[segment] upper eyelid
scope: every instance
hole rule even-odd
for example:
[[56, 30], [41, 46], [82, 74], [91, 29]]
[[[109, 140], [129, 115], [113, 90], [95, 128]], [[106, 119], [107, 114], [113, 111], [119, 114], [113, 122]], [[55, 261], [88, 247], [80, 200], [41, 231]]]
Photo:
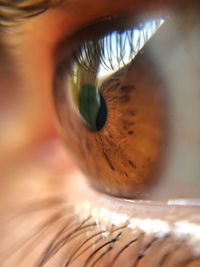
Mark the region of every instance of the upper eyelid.
[[[144, 20], [138, 16], [135, 16], [129, 12], [124, 13], [117, 13], [113, 15], [102, 17], [99, 18], [86, 23], [75, 29], [69, 34], [66, 35], [58, 45], [56, 49], [56, 57], [55, 55], [56, 63], [56, 68], [64, 61], [68, 60], [71, 55], [72, 50], [75, 51], [80, 47], [81, 42], [85, 41], [99, 38], [105, 34], [117, 29], [126, 29], [128, 26], [135, 27]], [[152, 16], [147, 17], [152, 19]]]
[[[124, 3], [124, 8], [115, 9], [111, 9], [110, 11], [101, 10], [101, 7], [98, 12], [96, 10], [93, 15], [92, 13], [85, 19], [83, 15], [83, 20], [79, 21], [69, 28], [66, 29], [61, 38], [58, 42], [56, 46], [54, 51], [55, 53], [56, 65], [59, 65], [62, 60], [66, 55], [72, 44], [73, 46], [73, 41], [80, 42], [82, 37], [84, 40], [87, 36], [91, 35], [92, 31], [96, 32], [97, 27], [104, 24], [108, 28], [109, 21], [112, 17], [112, 20], [121, 18], [126, 20], [126, 23], [128, 23], [128, 19], [131, 19], [131, 21], [135, 20], [135, 26], [139, 22], [141, 22], [147, 19], [156, 17], [163, 16], [167, 13], [168, 15], [169, 10], [164, 8], [165, 9], [159, 9], [158, 7], [154, 10], [153, 6], [155, 1], [151, 1], [152, 4], [150, 9], [145, 10], [142, 8], [137, 9], [137, 5], [138, 4], [134, 5], [134, 1], [128, 4]], [[70, 14], [70, 7], [69, 10], [63, 10], [64, 13], [69, 14], [69, 17], [73, 15], [80, 14], [75, 9], [75, 13]], [[74, 22], [76, 19], [73, 18]], [[88, 33], [86, 34], [87, 29]], [[128, 0], [125, 2], [129, 2]], [[117, 5], [117, 3], [114, 4]], [[144, 2], [146, 1], [141, 1]], [[105, 34], [105, 29], [104, 32]]]
[[[134, 0], [130, 2], [129, 0], [125, 0], [123, 7], [116, 8], [116, 7], [120, 1], [116, 1], [112, 6], [112, 8], [110, 4], [108, 11], [106, 8], [100, 8], [96, 11], [87, 13], [87, 18], [84, 18], [83, 14], [83, 22], [82, 20], [73, 26], [66, 29], [66, 33], [63, 34], [63, 36], [59, 42], [58, 47], [62, 46], [65, 42], [69, 42], [71, 37], [81, 33], [83, 31], [90, 28], [92, 30], [93, 26], [95, 28], [96, 26], [107, 22], [107, 27], [110, 19], [118, 21], [120, 17], [128, 23], [128, 19], [133, 22], [134, 18], [136, 24], [149, 18], [162, 16], [168, 10], [164, 8], [160, 10], [156, 8], [154, 9], [152, 4], [151, 8], [146, 10], [142, 8], [137, 9], [137, 3], [135, 6]], [[64, 7], [62, 12], [66, 14], [70, 17], [73, 16], [73, 20], [76, 15], [79, 16], [79, 11], [84, 12], [81, 9], [73, 10], [74, 13], [71, 14], [71, 6], [65, 10]], [[158, 0], [153, 0], [152, 3], [156, 2]], [[86, 4], [85, 8], [87, 8], [87, 0]], [[144, 3], [145, 1], [141, 1]]]
[[[6, 26], [6, 27], [12, 25], [12, 24], [31, 17], [36, 16], [52, 8], [58, 9], [67, 7], [67, 13], [71, 9], [75, 10], [75, 9], [80, 11], [81, 5], [79, 6], [79, 2], [75, 1], [76, 2], [65, 0], [50, 0], [52, 1], [45, 0], [41, 0], [38, 4], [38, 0], [35, 4], [34, 1], [28, 1], [22, 0], [15, 3], [11, 3], [5, 0], [0, 0], [0, 11], [1, 15], [0, 24], [0, 28]], [[161, 8], [165, 8], [169, 9], [171, 7], [177, 8], [177, 7], [181, 8], [182, 1], [175, 1], [169, 0], [162, 3], [158, 0], [154, 0], [148, 1], [144, 0], [142, 1], [133, 1], [135, 8], [141, 11], [148, 11], [153, 10], [155, 5], [155, 9], [159, 10]], [[184, 1], [184, 9], [190, 5], [195, 7], [195, 5], [199, 7], [198, 1], [193, 0], [191, 1]], [[109, 8], [113, 2], [107, 0], [104, 4], [106, 3]], [[94, 2], [97, 6], [103, 4], [100, 0]], [[86, 2], [86, 8], [90, 1]], [[123, 3], [125, 7], [127, 3]], [[115, 6], [117, 4], [115, 0]], [[118, 1], [120, 4], [120, 0]], [[127, 2], [131, 2], [129, 1], [127, 0]]]

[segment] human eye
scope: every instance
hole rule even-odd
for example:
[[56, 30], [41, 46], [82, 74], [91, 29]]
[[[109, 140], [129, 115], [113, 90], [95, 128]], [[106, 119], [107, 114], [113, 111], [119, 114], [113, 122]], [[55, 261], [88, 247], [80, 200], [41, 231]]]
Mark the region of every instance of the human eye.
[[[110, 31], [100, 36], [82, 42], [73, 54], [70, 67], [59, 70], [58, 84], [55, 85], [55, 93], [62, 102], [57, 101], [57, 107], [60, 112], [60, 117], [66, 133], [65, 137], [67, 145], [78, 158], [83, 166], [94, 185], [103, 191], [107, 191], [113, 195], [134, 198], [139, 198], [156, 179], [156, 173], [161, 165], [163, 152], [167, 142], [166, 134], [168, 126], [164, 125], [167, 119], [166, 95], [163, 84], [154, 64], [143, 47], [159, 29], [164, 22], [162, 18], [151, 20], [138, 24], [126, 16], [129, 25], [125, 25], [124, 18], [111, 18], [97, 26], [101, 30], [112, 25]], [[86, 33], [98, 32], [93, 28], [87, 28]], [[85, 35], [81, 31], [80, 36]], [[77, 148], [77, 141], [80, 146]], [[93, 163], [93, 158], [97, 159]], [[62, 97], [58, 95], [63, 93]]]
[[[2, 250], [2, 266], [92, 266], [180, 266], [199, 267], [199, 251], [200, 247], [199, 226], [199, 145], [200, 127], [198, 113], [200, 104], [198, 75], [199, 63], [199, 13], [198, 4], [185, 4], [185, 10], [181, 11], [175, 3], [168, 6], [156, 6], [156, 1], [145, 8], [145, 4], [135, 4], [130, 1], [111, 3], [93, 3], [86, 1], [85, 14], [81, 17], [84, 5], [81, 1], [76, 9], [69, 5], [50, 10], [49, 18], [42, 14], [40, 18], [45, 24], [42, 35], [37, 29], [37, 19], [21, 22], [19, 29], [22, 41], [16, 42], [21, 52], [31, 44], [35, 50], [29, 50], [21, 62], [25, 68], [21, 74], [26, 82], [24, 86], [28, 86], [27, 80], [33, 75], [32, 86], [38, 89], [42, 86], [51, 90], [54, 97], [60, 131], [69, 156], [72, 157], [83, 173], [71, 170], [69, 165], [56, 175], [62, 176], [49, 188], [50, 174], [44, 183], [42, 172], [32, 185], [34, 193], [33, 201], [22, 196], [26, 203], [11, 211], [12, 218], [8, 222], [9, 228], [3, 224], [9, 244], [8, 251]], [[27, 66], [35, 63], [34, 73]], [[64, 34], [61, 29], [68, 28], [68, 32]], [[53, 169], [48, 165], [49, 170], [54, 174]], [[59, 27], [55, 27], [57, 18]], [[53, 27], [55, 35], [51, 34]], [[16, 235], [16, 240], [10, 241]], [[22, 35], [23, 30], [27, 35]]]

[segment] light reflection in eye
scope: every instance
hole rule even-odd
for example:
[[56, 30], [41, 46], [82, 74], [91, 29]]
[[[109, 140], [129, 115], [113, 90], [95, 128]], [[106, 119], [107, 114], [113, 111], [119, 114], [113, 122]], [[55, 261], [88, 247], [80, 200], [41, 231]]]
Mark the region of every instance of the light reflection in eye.
[[[113, 31], [98, 39], [94, 41], [89, 41], [81, 45], [80, 51], [77, 58], [79, 65], [88, 71], [95, 72], [98, 77], [98, 82], [113, 74], [115, 72], [129, 64], [143, 47], [148, 40], [154, 35], [159, 28], [164, 22], [164, 19], [160, 18], [158, 19], [146, 21], [142, 24], [137, 27], [130, 28], [123, 30], [117, 31]], [[73, 73], [75, 80], [77, 77], [77, 73]]]
[[138, 27], [119, 31], [114, 31], [94, 40], [90, 40], [82, 44], [78, 53], [77, 53], [75, 61], [72, 68], [72, 73], [69, 84], [69, 88], [72, 100], [75, 109], [80, 115], [88, 128], [94, 131], [98, 131], [102, 129], [106, 122], [107, 112], [106, 103], [101, 93], [101, 88], [106, 79], [111, 80], [111, 76], [127, 66], [133, 61], [135, 57], [145, 44], [155, 33], [164, 22], [164, 19], [160, 19], [148, 21]]
[[[179, 65], [178, 58], [175, 65], [172, 55], [177, 55], [176, 49], [182, 50], [182, 44], [188, 43], [186, 38], [180, 29], [176, 29], [173, 24], [182, 27], [182, 21], [174, 18], [148, 20], [140, 25], [140, 30], [135, 26], [125, 26], [99, 36], [94, 36], [74, 45], [75, 49], [71, 48], [73, 57], [70, 71], [66, 68], [62, 74], [63, 78], [56, 87], [55, 94], [60, 94], [57, 104], [58, 113], [63, 127], [65, 140], [68, 148], [81, 168], [86, 174], [90, 182], [95, 188], [116, 196], [132, 198], [149, 198], [150, 193], [156, 188], [157, 192], [151, 195], [154, 199], [157, 193], [162, 199], [159, 186], [165, 190], [164, 198], [174, 197], [174, 191], [173, 184], [181, 183], [181, 168], [178, 173], [172, 168], [172, 174], [166, 178], [164, 165], [172, 145], [173, 138], [171, 126], [174, 121], [171, 113], [174, 108], [170, 105], [178, 100], [171, 99], [171, 95], [176, 92], [178, 83], [173, 86], [169, 84], [171, 77], [167, 77], [167, 71], [176, 76], [173, 70], [176, 64], [184, 79], [184, 65]], [[191, 193], [184, 192], [180, 197], [188, 197]], [[163, 58], [171, 61], [160, 64]], [[165, 187], [162, 187], [162, 180], [164, 176]], [[157, 55], [161, 49], [163, 54]], [[187, 63], [191, 65], [189, 57]], [[85, 30], [89, 32], [91, 28]], [[170, 180], [168, 188], [168, 178]], [[188, 105], [192, 104], [191, 100]]]
[[[141, 50], [145, 43], [161, 28], [164, 20], [161, 18], [145, 22], [138, 27], [130, 26], [121, 30], [115, 30], [102, 36], [81, 43], [72, 65], [72, 69], [63, 89], [65, 95], [68, 120], [64, 124], [68, 136], [69, 146], [78, 157], [79, 162], [90, 178], [95, 187], [118, 196], [137, 197], [148, 189], [157, 179], [162, 163], [163, 153], [166, 142], [166, 109], [164, 86], [150, 57], [146, 56], [145, 52]], [[84, 161], [80, 160], [83, 156]]]

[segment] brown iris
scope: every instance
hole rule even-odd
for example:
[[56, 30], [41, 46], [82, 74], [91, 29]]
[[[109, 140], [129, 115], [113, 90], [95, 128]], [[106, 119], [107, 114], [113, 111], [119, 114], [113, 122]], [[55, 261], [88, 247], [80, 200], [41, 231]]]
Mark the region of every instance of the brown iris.
[[[108, 37], [117, 52], [108, 52], [108, 40], [102, 39], [97, 42], [89, 42], [83, 46], [81, 52], [73, 66], [71, 77], [58, 85], [59, 89], [56, 93], [58, 111], [64, 130], [63, 134], [68, 148], [81, 168], [85, 173], [92, 184], [100, 190], [121, 197], [138, 197], [147, 192], [152, 185], [158, 180], [158, 175], [163, 163], [163, 156], [166, 144], [166, 134], [167, 130], [166, 119], [166, 98], [164, 90], [164, 86], [157, 67], [149, 56], [147, 44], [136, 56], [133, 49], [126, 44], [128, 37], [134, 38], [129, 30], [127, 37], [123, 32], [116, 32], [116, 41], [112, 35]], [[117, 39], [124, 51], [118, 52], [119, 47], [116, 43]], [[118, 54], [121, 59], [116, 59]], [[104, 65], [106, 71], [102, 71]]]

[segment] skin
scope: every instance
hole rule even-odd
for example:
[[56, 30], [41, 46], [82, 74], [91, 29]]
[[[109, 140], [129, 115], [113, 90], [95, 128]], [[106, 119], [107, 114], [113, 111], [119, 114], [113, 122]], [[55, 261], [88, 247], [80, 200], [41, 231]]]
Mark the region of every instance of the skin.
[[[199, 207], [195, 205], [166, 205], [165, 201], [148, 203], [128, 202], [111, 197], [97, 192], [88, 185], [82, 175], [66, 153], [63, 145], [59, 139], [55, 124], [59, 124], [56, 118], [54, 103], [52, 95], [56, 67], [62, 59], [66, 52], [66, 44], [69, 36], [91, 21], [114, 14], [124, 14], [128, 12], [134, 15], [141, 14], [159, 14], [180, 10], [182, 6], [198, 10], [198, 3], [194, 1], [133, 1], [101, 1], [77, 0], [75, 1], [68, 1], [37, 16], [17, 22], [7, 30], [1, 32], [2, 53], [5, 59], [0, 65], [1, 97], [0, 123], [1, 130], [0, 136], [1, 148], [0, 163], [1, 203], [0, 207], [1, 221], [1, 233], [0, 258], [3, 266], [14, 266], [18, 260], [20, 266], [33, 266], [40, 255], [44, 255], [43, 251], [57, 233], [75, 213], [74, 207], [79, 209], [75, 222], [81, 223], [81, 216], [87, 216], [93, 214], [88, 223], [94, 223], [95, 219], [100, 223], [100, 227], [94, 226], [90, 232], [85, 231], [78, 239], [68, 244], [55, 258], [50, 260], [48, 266], [61, 266], [62, 259], [74, 251], [74, 246], [76, 247], [85, 240], [88, 234], [92, 235], [98, 230], [106, 229], [110, 231], [107, 237], [101, 240], [99, 244], [104, 244], [108, 240], [114, 238], [120, 229], [113, 233], [101, 210], [102, 206], [106, 208], [110, 214], [114, 212], [126, 215], [130, 218], [135, 217], [143, 220], [147, 218], [161, 220], [174, 227], [175, 223], [182, 220], [199, 225]], [[193, 255], [193, 248], [185, 240], [179, 244], [176, 251], [177, 241], [173, 235], [156, 241], [147, 252], [147, 256], [142, 259], [138, 266], [159, 266], [162, 255], [170, 255], [163, 266], [180, 266], [197, 267], [200, 263], [198, 257]], [[154, 234], [141, 235], [141, 228], [124, 230], [119, 243], [116, 242], [115, 248], [111, 253], [111, 258], [105, 256], [99, 266], [109, 266], [109, 260], [116, 255], [116, 251], [122, 247], [134, 238], [138, 238], [136, 244], [123, 255], [119, 259], [115, 266], [128, 266], [133, 258], [137, 259], [139, 254], [151, 240], [155, 238]], [[30, 247], [23, 248], [14, 255], [12, 244], [17, 247], [27, 238], [37, 233], [37, 223], [40, 227], [44, 222], [51, 226], [37, 244], [32, 244], [35, 249], [29, 255]], [[49, 224], [45, 221], [58, 212], [62, 214], [64, 208], [64, 215], [55, 223]], [[77, 261], [71, 266], [80, 266], [92, 252], [92, 247]], [[189, 193], [191, 198], [199, 198], [199, 192]], [[122, 225], [115, 221], [114, 228], [118, 228]], [[23, 206], [30, 212], [20, 212]], [[34, 213], [33, 211], [38, 200], [39, 206]], [[73, 211], [66, 210], [68, 205], [72, 206]], [[43, 209], [41, 203], [45, 198]], [[85, 203], [90, 203], [87, 209]], [[16, 245], [13, 241], [13, 236], [15, 237]], [[32, 227], [33, 233], [28, 232]], [[126, 222], [123, 222], [122, 226], [126, 226]], [[195, 184], [190, 186], [195, 189]]]

